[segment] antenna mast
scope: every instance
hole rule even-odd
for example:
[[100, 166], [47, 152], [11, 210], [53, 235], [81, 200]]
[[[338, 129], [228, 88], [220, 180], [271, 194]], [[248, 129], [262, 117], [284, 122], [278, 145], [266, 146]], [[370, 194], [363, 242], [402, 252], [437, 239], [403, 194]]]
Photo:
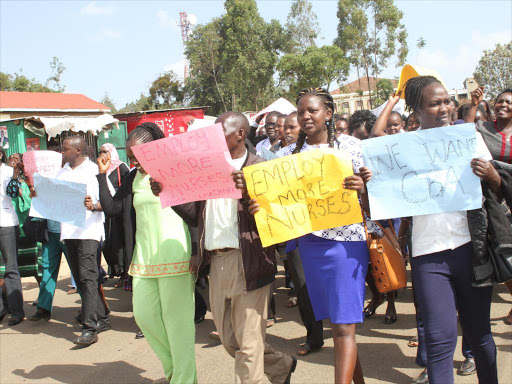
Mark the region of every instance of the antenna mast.
[[[187, 40], [188, 40], [188, 36], [190, 32], [190, 23], [189, 18], [186, 12], [180, 12], [180, 20], [178, 24], [181, 28], [182, 39], [184, 47]], [[189, 73], [188, 60], [185, 60], [184, 73], [184, 80], [188, 79]]]

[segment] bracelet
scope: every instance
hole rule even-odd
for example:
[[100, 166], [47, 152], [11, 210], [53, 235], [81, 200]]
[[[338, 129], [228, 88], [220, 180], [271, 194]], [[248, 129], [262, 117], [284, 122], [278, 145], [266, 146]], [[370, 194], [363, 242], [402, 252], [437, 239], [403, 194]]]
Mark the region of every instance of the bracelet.
[[94, 203], [91, 210], [91, 212], [95, 212], [96, 210], [96, 206]]

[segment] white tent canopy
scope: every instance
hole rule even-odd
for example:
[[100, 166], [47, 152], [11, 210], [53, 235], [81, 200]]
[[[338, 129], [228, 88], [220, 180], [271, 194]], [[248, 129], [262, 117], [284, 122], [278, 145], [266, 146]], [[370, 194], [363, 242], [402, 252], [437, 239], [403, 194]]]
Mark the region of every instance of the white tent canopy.
[[108, 114], [105, 114], [97, 116], [73, 117], [68, 116], [62, 117], [40, 117], [36, 116], [32, 117], [24, 118], [24, 128], [39, 136], [43, 136], [45, 131], [51, 139], [65, 131], [82, 132], [90, 132], [96, 135], [103, 130], [109, 130], [113, 128], [118, 128], [118, 124], [119, 120]]
[[[401, 98], [398, 103], [394, 106], [393, 111], [395, 111], [401, 114], [401, 115], [405, 114], [405, 101]], [[386, 105], [387, 105], [388, 101], [386, 101], [386, 102], [371, 111], [372, 113], [378, 117], [379, 117]]]

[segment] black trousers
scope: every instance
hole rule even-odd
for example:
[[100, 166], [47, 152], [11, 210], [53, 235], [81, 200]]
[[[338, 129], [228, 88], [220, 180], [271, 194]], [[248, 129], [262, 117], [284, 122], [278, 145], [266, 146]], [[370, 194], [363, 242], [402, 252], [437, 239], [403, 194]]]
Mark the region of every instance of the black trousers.
[[307, 289], [302, 263], [298, 249], [292, 251], [287, 253], [288, 259], [288, 267], [297, 295], [298, 305], [301, 319], [307, 331], [306, 343], [307, 343], [314, 348], [323, 346], [323, 325], [322, 321], [317, 321], [314, 314]]
[[0, 251], [5, 267], [4, 283], [5, 285], [5, 294], [0, 292], [1, 297], [0, 304], [0, 316], [9, 310], [13, 317], [24, 318], [22, 287], [20, 276], [17, 263], [18, 244], [19, 230], [19, 226], [11, 226], [9, 227], [0, 227]]
[[81, 293], [82, 301], [81, 316], [83, 324], [83, 330], [96, 332], [100, 322], [108, 321], [108, 317], [106, 314], [105, 309], [101, 301], [98, 290], [98, 278], [99, 274], [97, 260], [97, 251], [99, 246], [99, 242], [94, 240], [64, 240], [67, 247], [71, 271], [76, 280], [77, 288]]

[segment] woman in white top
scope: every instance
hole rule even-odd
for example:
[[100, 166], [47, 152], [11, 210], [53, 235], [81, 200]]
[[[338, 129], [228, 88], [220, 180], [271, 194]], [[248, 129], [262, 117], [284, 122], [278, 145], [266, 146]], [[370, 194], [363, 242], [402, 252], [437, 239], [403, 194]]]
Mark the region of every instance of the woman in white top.
[[[419, 309], [424, 322], [428, 362], [427, 366], [429, 383], [453, 384], [453, 356], [457, 341], [457, 311], [463, 329], [475, 358], [479, 383], [497, 383], [496, 348], [490, 329], [490, 308], [492, 292], [492, 284], [479, 288], [472, 286], [472, 254], [473, 250], [467, 216], [467, 212], [452, 212], [413, 217], [412, 244], [412, 272]], [[421, 129], [428, 129], [450, 125], [450, 118], [453, 106], [448, 93], [441, 83], [433, 76], [420, 76], [407, 81], [405, 88], [405, 100], [407, 107], [411, 109], [420, 123]], [[471, 165], [474, 173], [489, 185], [495, 193], [499, 190], [500, 176], [489, 161], [479, 158], [472, 160]]]
[[[12, 313], [8, 325], [13, 326], [19, 324], [24, 318], [23, 301], [21, 281], [17, 263], [19, 228], [18, 218], [12, 204], [11, 199], [6, 193], [7, 187], [13, 176], [13, 168], [7, 165], [7, 156], [4, 150], [0, 147], [0, 251], [5, 267], [5, 276], [4, 274], [6, 300], [0, 300], [0, 321], [2, 321], [8, 310]], [[8, 308], [3, 307], [5, 301], [7, 304]]]

